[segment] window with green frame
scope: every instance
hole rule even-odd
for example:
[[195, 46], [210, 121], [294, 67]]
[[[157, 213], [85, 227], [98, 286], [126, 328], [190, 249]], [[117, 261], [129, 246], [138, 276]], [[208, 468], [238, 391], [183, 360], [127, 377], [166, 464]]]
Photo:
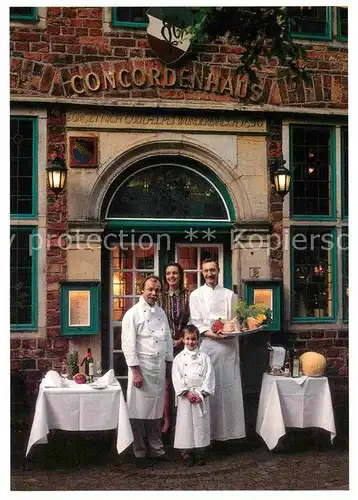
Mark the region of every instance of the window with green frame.
[[349, 198], [348, 180], [349, 176], [348, 157], [348, 128], [345, 127], [341, 129], [341, 161], [342, 183], [342, 218], [348, 218], [348, 207], [349, 203], [348, 196]]
[[319, 7], [311, 6], [309, 7], [288, 7], [287, 12], [289, 19], [289, 31], [292, 37], [318, 39], [327, 40], [331, 40], [331, 7]]
[[349, 312], [349, 235], [348, 228], [344, 227], [342, 230], [341, 246], [342, 254], [342, 281], [343, 303], [343, 319], [344, 321], [348, 320]]
[[12, 218], [21, 219], [29, 219], [37, 216], [37, 148], [38, 134], [37, 119], [30, 117], [10, 117], [10, 212]]
[[322, 220], [336, 219], [335, 172], [335, 137], [333, 127], [322, 126], [290, 125], [290, 159], [292, 174], [290, 204], [291, 202], [291, 219], [310, 219]]
[[10, 317], [11, 329], [16, 330], [34, 330], [37, 326], [37, 228], [33, 226], [11, 226], [10, 231]]
[[113, 26], [128, 27], [142, 28], [146, 27], [148, 23], [148, 19], [146, 13], [149, 7], [112, 7], [112, 22]]
[[17, 20], [22, 21], [33, 21], [37, 20], [37, 8], [35, 7], [10, 7], [10, 20], [17, 21]]
[[337, 7], [337, 39], [342, 40], [348, 40], [348, 7]]
[[291, 317], [294, 322], [314, 322], [335, 321], [337, 314], [336, 269], [336, 252], [337, 244], [336, 228], [309, 228], [296, 226], [291, 229]]

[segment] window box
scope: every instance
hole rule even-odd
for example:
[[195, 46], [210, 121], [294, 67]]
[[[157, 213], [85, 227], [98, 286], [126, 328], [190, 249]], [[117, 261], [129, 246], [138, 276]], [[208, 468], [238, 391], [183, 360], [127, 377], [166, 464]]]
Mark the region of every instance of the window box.
[[99, 290], [100, 281], [61, 281], [60, 303], [61, 329], [61, 335], [91, 335], [99, 333], [99, 322], [100, 304], [99, 300], [100, 296]]
[[148, 21], [146, 14], [148, 7], [112, 7], [112, 22], [113, 26], [123, 27], [142, 28], [146, 28]]
[[289, 31], [291, 36], [297, 38], [303, 38], [327, 40], [331, 40], [331, 7], [288, 7], [289, 25]]

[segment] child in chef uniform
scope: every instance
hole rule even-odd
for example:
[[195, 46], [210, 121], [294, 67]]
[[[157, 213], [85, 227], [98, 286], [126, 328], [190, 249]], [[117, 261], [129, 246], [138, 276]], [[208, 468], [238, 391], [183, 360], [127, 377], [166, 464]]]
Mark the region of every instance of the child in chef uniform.
[[208, 355], [199, 351], [198, 345], [199, 341], [199, 330], [193, 325], [189, 325], [182, 330], [184, 349], [174, 358], [172, 370], [172, 380], [175, 392], [177, 408], [177, 414], [174, 443], [174, 448], [179, 449], [186, 464], [192, 466], [195, 462], [200, 465], [204, 465], [204, 451], [210, 444], [210, 419], [209, 396], [215, 393], [215, 374]]

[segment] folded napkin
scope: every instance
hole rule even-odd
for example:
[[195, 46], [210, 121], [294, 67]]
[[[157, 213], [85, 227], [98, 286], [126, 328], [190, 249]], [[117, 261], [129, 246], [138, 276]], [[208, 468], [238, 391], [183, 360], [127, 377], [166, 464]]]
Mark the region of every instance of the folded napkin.
[[65, 384], [63, 379], [57, 371], [53, 370], [49, 370], [46, 374], [44, 378], [44, 386], [46, 387], [50, 387], [59, 388], [64, 386]]
[[118, 383], [117, 379], [115, 378], [114, 371], [115, 370], [111, 369], [109, 371], [96, 381], [96, 384], [100, 385], [104, 384], [109, 385], [117, 385]]
[[296, 377], [298, 378], [292, 377], [290, 378], [299, 385], [301, 385], [305, 382], [308, 377], [309, 376], [302, 376], [300, 377]]

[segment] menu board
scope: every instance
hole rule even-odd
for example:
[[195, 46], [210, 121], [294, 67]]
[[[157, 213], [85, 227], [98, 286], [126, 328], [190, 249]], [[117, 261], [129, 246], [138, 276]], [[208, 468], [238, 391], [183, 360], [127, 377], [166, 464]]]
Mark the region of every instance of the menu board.
[[90, 290], [69, 290], [69, 326], [83, 327], [84, 326], [90, 326]]
[[254, 304], [259, 304], [257, 303], [263, 304], [272, 311], [273, 311], [273, 290], [271, 289], [254, 289]]

